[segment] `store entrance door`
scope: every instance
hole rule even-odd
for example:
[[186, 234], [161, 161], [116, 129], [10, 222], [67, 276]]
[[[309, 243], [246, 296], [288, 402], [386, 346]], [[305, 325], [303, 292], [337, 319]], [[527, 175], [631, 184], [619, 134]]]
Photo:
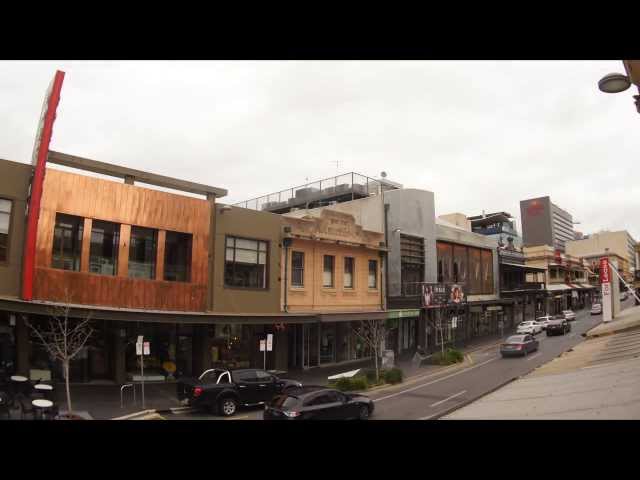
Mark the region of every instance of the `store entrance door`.
[[319, 366], [318, 347], [319, 349], [318, 340], [318, 333], [319, 328], [318, 324], [304, 324], [302, 330], [302, 365], [303, 369]]

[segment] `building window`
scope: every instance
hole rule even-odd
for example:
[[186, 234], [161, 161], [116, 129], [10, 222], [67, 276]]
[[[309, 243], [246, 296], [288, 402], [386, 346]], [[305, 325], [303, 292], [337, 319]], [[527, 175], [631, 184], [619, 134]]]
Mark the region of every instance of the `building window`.
[[93, 220], [92, 223], [90, 248], [89, 271], [93, 273], [108, 275], [116, 275], [117, 271], [117, 266], [119, 243], [119, 237], [120, 225], [108, 222]]
[[470, 247], [468, 249], [469, 271], [469, 294], [478, 294], [482, 293], [481, 263], [481, 250], [477, 248]]
[[293, 251], [292, 254], [292, 286], [299, 287], [304, 287], [304, 252], [297, 252]]
[[482, 270], [482, 293], [487, 294], [493, 293], [493, 255], [491, 250], [484, 250], [484, 248], [481, 252]]
[[166, 231], [165, 247], [164, 270], [164, 280], [169, 281], [190, 282], [191, 265], [192, 259], [192, 235], [190, 234]]
[[425, 256], [424, 239], [419, 237], [414, 237], [401, 234], [400, 240], [401, 258], [401, 291], [402, 295], [409, 296], [419, 295], [421, 290], [421, 282], [424, 282]]
[[226, 237], [226, 244], [225, 271], [225, 285], [233, 287], [256, 288], [266, 288], [267, 244], [267, 242], [233, 237]]
[[372, 289], [376, 289], [377, 287], [377, 261], [375, 260], [369, 260], [368, 265], [368, 287]]
[[157, 230], [133, 226], [132, 225], [130, 242], [128, 272], [128, 276], [134, 278], [138, 278], [155, 279], [157, 240]]
[[0, 199], [0, 262], [4, 262], [8, 261], [9, 235], [9, 230], [12, 206], [12, 201], [5, 199]]
[[344, 273], [343, 277], [344, 282], [343, 287], [346, 288], [350, 288], [350, 289], [354, 288], [354, 257], [344, 257]]
[[323, 287], [334, 287], [334, 265], [335, 257], [333, 256], [325, 255], [324, 258], [323, 283]]
[[52, 261], [52, 267], [65, 270], [80, 271], [81, 255], [81, 250], [83, 234], [84, 219], [80, 217], [57, 213], [54, 231]]

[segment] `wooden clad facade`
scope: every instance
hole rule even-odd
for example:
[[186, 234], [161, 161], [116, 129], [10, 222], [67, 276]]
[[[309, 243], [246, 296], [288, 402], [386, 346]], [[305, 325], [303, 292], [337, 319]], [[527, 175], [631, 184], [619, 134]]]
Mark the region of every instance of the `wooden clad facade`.
[[[205, 311], [207, 303], [207, 293], [211, 204], [206, 200], [184, 196], [48, 168], [46, 172], [36, 247], [36, 273], [34, 298], [44, 300], [65, 301], [68, 294], [70, 300], [76, 303], [133, 308], [191, 311]], [[84, 218], [84, 224], [80, 272], [52, 268], [52, 251], [56, 213], [68, 214]], [[89, 246], [91, 235], [91, 224], [95, 219], [120, 224], [117, 276], [89, 273]], [[155, 279], [128, 278], [129, 245], [132, 225], [157, 230], [157, 241]], [[164, 241], [167, 231], [192, 234], [190, 282], [164, 281]]]

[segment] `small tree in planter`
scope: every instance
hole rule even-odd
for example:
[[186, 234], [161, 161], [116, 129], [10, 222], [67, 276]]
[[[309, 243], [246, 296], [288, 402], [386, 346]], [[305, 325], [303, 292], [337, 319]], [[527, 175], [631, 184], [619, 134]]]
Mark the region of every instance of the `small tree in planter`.
[[386, 332], [385, 324], [383, 320], [365, 320], [360, 322], [359, 326], [353, 329], [354, 332], [364, 343], [368, 345], [373, 353], [375, 359], [376, 381], [380, 382], [380, 372], [379, 361], [382, 356], [383, 343], [384, 343]]
[[71, 309], [69, 300], [63, 306], [55, 307], [51, 313], [47, 325], [35, 325], [25, 320], [26, 325], [31, 329], [33, 335], [54, 360], [59, 360], [62, 364], [66, 390], [67, 404], [67, 418], [80, 418], [73, 415], [70, 391], [69, 367], [70, 363], [82, 349], [93, 332], [90, 322], [91, 314], [82, 319], [70, 319], [69, 314]]

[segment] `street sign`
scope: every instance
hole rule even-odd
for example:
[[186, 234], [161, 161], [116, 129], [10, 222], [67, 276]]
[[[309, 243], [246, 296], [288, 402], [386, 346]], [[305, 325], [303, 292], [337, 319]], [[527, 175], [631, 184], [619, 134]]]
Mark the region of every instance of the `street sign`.
[[452, 328], [457, 328], [457, 321], [459, 319], [455, 316], [453, 317], [452, 318]]
[[143, 336], [141, 335], [140, 334], [137, 338], [137, 343], [138, 343], [142, 344], [143, 342]]
[[143, 344], [141, 343], [136, 343], [136, 355], [142, 355], [143, 349]]
[[259, 351], [264, 352], [266, 349], [266, 341], [264, 340], [260, 340], [260, 344]]
[[143, 351], [144, 355], [150, 355], [150, 342], [144, 342], [143, 346], [144, 344]]
[[602, 316], [603, 322], [608, 322], [612, 320], [612, 308], [611, 287], [611, 283], [603, 283], [602, 286]]
[[267, 351], [272, 351], [273, 343], [273, 334], [268, 334], [267, 336], [266, 345]]
[[600, 259], [600, 283], [602, 284], [609, 283], [610, 281], [609, 265], [608, 260], [606, 257]]

